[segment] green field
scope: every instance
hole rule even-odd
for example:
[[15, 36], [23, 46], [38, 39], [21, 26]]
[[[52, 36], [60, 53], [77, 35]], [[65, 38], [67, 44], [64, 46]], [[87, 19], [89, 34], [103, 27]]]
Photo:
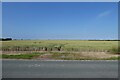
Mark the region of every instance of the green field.
[[118, 47], [118, 41], [89, 41], [85, 40], [87, 41], [75, 40], [15, 40], [11, 41], [3, 41], [2, 43], [2, 47], [0, 49], [4, 51], [71, 51], [78, 52], [82, 51], [82, 52], [86, 51], [93, 52], [106, 52], [115, 51]]

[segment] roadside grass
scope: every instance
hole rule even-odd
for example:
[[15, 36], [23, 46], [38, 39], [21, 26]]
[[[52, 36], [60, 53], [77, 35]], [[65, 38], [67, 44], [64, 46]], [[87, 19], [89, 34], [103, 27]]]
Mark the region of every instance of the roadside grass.
[[33, 59], [33, 58], [41, 55], [45, 53], [41, 53], [35, 52], [34, 53], [26, 54], [18, 54], [14, 55], [10, 54], [11, 55], [6, 54], [2, 54], [2, 58], [5, 59]]
[[107, 59], [104, 60], [120, 60], [120, 56], [116, 57], [105, 58]]
[[2, 54], [0, 54], [0, 60], [2, 58]]
[[102, 58], [98, 56], [86, 55], [78, 53], [77, 54], [75, 53], [68, 53], [70, 52], [65, 53], [61, 53], [55, 52], [57, 53], [50, 53], [53, 55], [49, 57], [52, 58], [59, 60], [120, 60], [120, 56], [115, 56], [117, 57], [113, 56], [115, 57], [109, 57], [103, 58], [105, 57]]
[[[0, 57], [2, 57], [4, 59], [37, 59], [46, 58], [47, 56], [47, 59], [60, 60], [120, 60], [120, 56], [112, 56], [106, 57], [103, 55], [101, 55], [105, 57], [101, 57], [90, 53], [89, 54], [85, 53], [86, 54], [82, 53], [77, 53], [63, 52], [34, 52], [32, 53], [18, 54], [4, 54], [0, 55]], [[49, 55], [44, 55], [46, 54], [51, 54]]]

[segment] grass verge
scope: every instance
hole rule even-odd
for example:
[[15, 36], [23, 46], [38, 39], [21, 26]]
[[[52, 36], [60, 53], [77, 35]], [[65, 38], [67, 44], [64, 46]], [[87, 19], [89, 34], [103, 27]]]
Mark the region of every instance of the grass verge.
[[[4, 54], [0, 55], [0, 57], [2, 57], [4, 59], [39, 59], [37, 58], [41, 59], [39, 58], [44, 58], [58, 60], [120, 60], [120, 56], [116, 56], [115, 58], [115, 56], [107, 57], [100, 58], [100, 55], [99, 57], [97, 56], [93, 56], [92, 54], [88, 55], [84, 55], [79, 53], [72, 53], [66, 52], [66, 53], [52, 52], [35, 52], [28, 54], [29, 53], [25, 54]], [[44, 55], [46, 54], [51, 54], [49, 55]], [[40, 57], [41, 56], [43, 57]]]
[[113, 56], [115, 57], [105, 57], [107, 58], [104, 57], [102, 58], [98, 56], [93, 56], [92, 54], [90, 55], [85, 55], [81, 54], [77, 53], [79, 54], [73, 53], [61, 53], [55, 52], [57, 53], [50, 53], [53, 55], [49, 58], [53, 58], [57, 60], [120, 60], [120, 56], [115, 56], [117, 57]]
[[33, 58], [41, 55], [45, 53], [40, 53], [34, 52], [36, 53], [24, 54], [20, 54], [14, 55], [10, 54], [12, 55], [2, 54], [2, 58], [5, 59], [32, 59]]

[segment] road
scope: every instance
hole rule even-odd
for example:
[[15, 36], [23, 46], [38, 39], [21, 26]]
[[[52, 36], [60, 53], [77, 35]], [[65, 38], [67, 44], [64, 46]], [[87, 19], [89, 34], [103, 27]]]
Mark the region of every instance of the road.
[[2, 63], [3, 68], [2, 70], [3, 78], [117, 78], [118, 76], [118, 61], [48, 61], [32, 60], [3, 60]]

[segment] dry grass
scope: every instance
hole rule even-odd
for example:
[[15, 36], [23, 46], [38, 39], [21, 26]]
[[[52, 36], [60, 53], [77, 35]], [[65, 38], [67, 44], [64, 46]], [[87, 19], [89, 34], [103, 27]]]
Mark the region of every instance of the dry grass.
[[85, 59], [83, 60], [87, 59], [85, 60], [90, 59], [90, 60], [93, 59], [91, 60], [100, 59], [105, 59], [113, 57], [118, 57], [118, 55], [112, 54], [101, 52], [95, 53], [97, 52], [85, 52], [77, 53], [79, 52], [74, 53], [70, 53], [66, 52], [67, 53], [63, 52], [65, 53], [53, 52], [49, 52], [51, 53], [48, 53], [41, 55], [37, 57], [34, 58], [37, 59], [42, 59], [47, 60], [54, 59], [58, 59], [62, 60], [60, 59], [65, 60], [81, 60]]
[[12, 41], [8, 41], [2, 42], [2, 49], [0, 46], [0, 50], [7, 51], [71, 51], [69, 52], [74, 51], [79, 52], [79, 51], [83, 52], [81, 51], [94, 52], [92, 51], [97, 52], [106, 52], [111, 50], [112, 49], [113, 52], [113, 49], [111, 48], [116, 47], [118, 46], [118, 41], [89, 41], [73, 40], [18, 40], [14, 41], [14, 40]]
[[73, 60], [90, 59], [103, 59], [107, 58], [116, 57], [119, 55], [115, 53], [118, 53], [118, 41], [88, 41], [72, 40], [28, 40], [16, 41], [18, 40], [14, 41], [14, 40], [12, 41], [8, 41], [2, 42], [3, 44], [1, 48], [0, 46], [0, 50], [4, 50], [3, 51], [2, 53], [6, 55], [18, 55], [27, 54], [26, 56], [30, 54], [30, 55], [35, 52], [41, 53], [45, 53], [41, 55], [34, 56], [31, 58], [38, 59], [62, 59]]

